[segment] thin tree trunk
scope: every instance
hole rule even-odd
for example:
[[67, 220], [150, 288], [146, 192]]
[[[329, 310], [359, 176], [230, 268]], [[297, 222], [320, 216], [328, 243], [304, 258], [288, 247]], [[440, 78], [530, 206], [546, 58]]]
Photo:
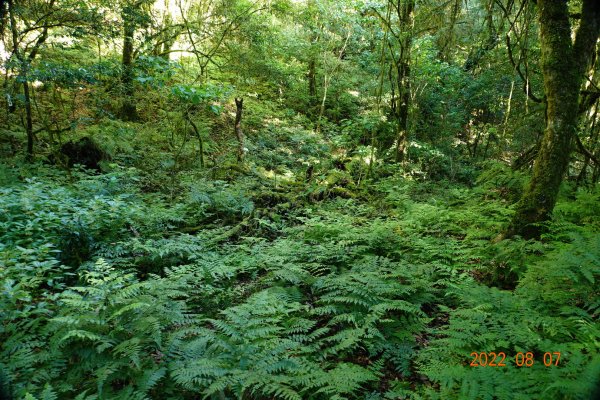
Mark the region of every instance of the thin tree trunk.
[[480, 45], [476, 47], [474, 45], [471, 49], [463, 66], [464, 71], [472, 71], [479, 67], [481, 61], [487, 53], [495, 48], [499, 42], [496, 30], [493, 24], [494, 4], [494, 0], [490, 0], [486, 5], [486, 15], [485, 19], [487, 31], [487, 39]]
[[592, 154], [584, 154], [584, 162], [576, 181], [576, 185], [579, 186], [586, 183], [587, 177], [587, 170], [592, 160], [591, 156], [592, 156], [595, 148], [596, 136], [597, 131], [596, 126], [598, 108], [596, 101], [596, 106], [594, 107], [594, 111], [590, 118], [591, 123], [589, 133], [590, 141]]
[[[378, 80], [378, 85], [376, 91], [376, 111], [378, 116], [381, 116], [381, 106], [383, 90], [383, 86], [385, 71], [384, 73], [386, 62], [386, 48], [388, 41], [388, 37], [390, 26], [389, 24], [385, 24], [383, 42], [381, 43], [381, 47], [379, 65], [380, 68]], [[369, 162], [365, 182], [367, 178], [371, 177], [375, 160], [376, 134], [376, 130], [371, 128], [371, 138], [370, 143], [371, 149]], [[388, 1], [386, 13], [386, 18], [389, 22], [391, 11], [391, 5]]]
[[186, 111], [185, 116], [186, 120], [189, 122], [197, 137], [199, 142], [199, 152], [200, 164], [203, 169], [205, 167], [204, 154], [204, 145], [202, 137], [200, 132], [197, 126], [192, 119], [189, 114]]
[[308, 67], [308, 75], [307, 73], [309, 88], [309, 105], [312, 109], [315, 106], [316, 102], [316, 62], [312, 56], [311, 57]]
[[444, 41], [440, 44], [439, 57], [440, 59], [446, 62], [449, 62], [451, 57], [450, 56], [449, 51], [453, 46], [454, 42], [455, 28], [458, 16], [461, 12], [461, 8], [462, 0], [455, 0], [451, 10], [449, 25], [446, 29], [447, 33], [440, 38], [440, 41]]
[[581, 23], [574, 44], [571, 38], [571, 30], [567, 0], [538, 0], [538, 15], [540, 26], [540, 42], [542, 53], [542, 69], [546, 99], [546, 127], [534, 167], [531, 181], [517, 207], [515, 215], [504, 236], [520, 235], [527, 238], [539, 237], [541, 233], [540, 224], [550, 218], [557, 199], [560, 185], [568, 167], [574, 138], [577, 132], [579, 92], [583, 78], [595, 49], [600, 25], [600, 6], [596, 0], [584, 0]]
[[319, 109], [319, 114], [317, 119], [316, 130], [317, 133], [320, 133], [321, 123], [322, 118], [324, 114], [325, 107], [327, 98], [330, 79], [330, 77], [325, 73], [323, 81], [323, 94], [321, 103]]
[[324, 115], [325, 108], [328, 92], [329, 86], [331, 79], [337, 70], [341, 65], [343, 56], [349, 40], [351, 36], [352, 32], [350, 30], [341, 49], [337, 58], [337, 62], [328, 74], [327, 71], [324, 71], [323, 90], [323, 94], [322, 99], [319, 110], [319, 113], [316, 126], [316, 132], [320, 134], [321, 122]]
[[410, 103], [410, 92], [411, 88], [410, 81], [410, 74], [411, 70], [410, 66], [412, 39], [414, 23], [414, 14], [415, 0], [408, 0], [404, 2], [398, 2], [397, 7], [397, 12], [401, 29], [401, 36], [403, 39], [400, 44], [401, 50], [399, 58], [396, 62], [398, 93], [398, 99], [399, 103], [396, 108], [397, 112], [397, 129], [396, 152], [395, 158], [396, 162], [402, 162], [406, 159], [408, 143], [408, 118]]
[[309, 13], [312, 27], [311, 28], [309, 56], [307, 77], [308, 81], [309, 101], [309, 107], [313, 118], [318, 101], [317, 96], [316, 58], [318, 52], [317, 47], [320, 37], [320, 32], [317, 33], [316, 28], [318, 25], [318, 11], [316, 7], [315, 0], [308, 0], [307, 5], [307, 9]]
[[33, 150], [34, 138], [33, 127], [32, 114], [31, 99], [29, 87], [29, 83], [27, 81], [27, 76], [23, 75], [24, 80], [23, 85], [25, 103], [26, 119], [27, 145], [27, 158], [32, 161], [33, 155]]
[[[598, 164], [596, 164], [594, 169], [591, 181], [591, 184], [595, 184], [599, 182], [600, 182], [600, 165]], [[596, 156], [600, 156], [600, 152], [598, 152], [597, 151]]]
[[[19, 63], [19, 78], [22, 82], [24, 97], [26, 119], [27, 149], [27, 159], [31, 161], [33, 158], [33, 149], [35, 136], [33, 130], [32, 110], [31, 103], [31, 97], [28, 79], [28, 70], [31, 63], [35, 58], [40, 48], [44, 43], [48, 36], [48, 27], [44, 27], [41, 33], [38, 37], [28, 56], [26, 58], [19, 48], [19, 34], [14, 13], [14, 4], [13, 0], [8, 0], [8, 8], [13, 45], [13, 53]], [[49, 4], [50, 8], [54, 7], [55, 0], [52, 0]]]
[[123, 34], [122, 69], [121, 81], [123, 88], [123, 102], [121, 110], [121, 117], [127, 121], [137, 121], [139, 118], [136, 107], [134, 96], [134, 72], [133, 68], [134, 38], [136, 26], [134, 20], [136, 16], [133, 15], [134, 11], [131, 6], [125, 6], [122, 12], [122, 17], [124, 25]]
[[238, 141], [238, 145], [237, 160], [239, 162], [243, 162], [245, 150], [244, 143], [244, 136], [241, 127], [241, 122], [243, 110], [243, 98], [235, 98], [236, 109], [235, 126], [235, 133], [237, 137]]
[[404, 161], [406, 157], [408, 138], [408, 116], [410, 101], [410, 67], [408, 62], [402, 62], [398, 69], [398, 75], [399, 73], [398, 81], [399, 97], [398, 99], [400, 103], [397, 108], [398, 112], [398, 131], [396, 151], [396, 162], [400, 162]]

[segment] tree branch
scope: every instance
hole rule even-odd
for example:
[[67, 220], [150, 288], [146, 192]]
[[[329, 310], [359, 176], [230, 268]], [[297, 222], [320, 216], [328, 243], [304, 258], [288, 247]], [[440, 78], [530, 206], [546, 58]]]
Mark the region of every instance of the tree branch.
[[512, 51], [510, 37], [508, 33], [506, 36], [506, 40], [508, 56], [510, 62], [514, 69], [518, 74], [523, 83], [523, 90], [526, 95], [533, 101], [540, 104], [543, 100], [538, 97], [531, 91], [529, 79], [522, 72], [520, 68], [520, 63], [518, 64], [515, 62]]
[[600, 162], [597, 157], [593, 154], [587, 149], [585, 147], [581, 141], [579, 135], [575, 135], [576, 143], [580, 153], [584, 155], [593, 161], [596, 165], [600, 165]]

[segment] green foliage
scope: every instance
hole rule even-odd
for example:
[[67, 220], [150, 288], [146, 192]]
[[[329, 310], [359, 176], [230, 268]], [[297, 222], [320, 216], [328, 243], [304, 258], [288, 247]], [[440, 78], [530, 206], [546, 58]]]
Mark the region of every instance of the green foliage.
[[[403, 172], [359, 187], [348, 172], [336, 169], [314, 180], [350, 187], [360, 196], [350, 199], [311, 200], [293, 208], [276, 205], [265, 213], [263, 192], [284, 185], [258, 173], [239, 177], [235, 184], [222, 181], [201, 181], [193, 174], [179, 182], [184, 191], [172, 200], [142, 191], [146, 184], [140, 170], [115, 166], [112, 173], [94, 176], [74, 170], [70, 176], [42, 167], [20, 169], [19, 174], [35, 173], [39, 176], [1, 189], [3, 239], [0, 247], [2, 291], [2, 368], [12, 393], [37, 397], [184, 398], [199, 396], [210, 398], [304, 399], [504, 397], [518, 389], [517, 397], [582, 398], [590, 392], [597, 369], [597, 347], [600, 337], [598, 322], [599, 245], [596, 233], [595, 192], [579, 194], [577, 200], [559, 203], [557, 218], [542, 241], [507, 240], [493, 245], [489, 242], [509, 217], [507, 188], [520, 186], [520, 176], [497, 164], [480, 173], [479, 186], [470, 188], [446, 181], [413, 180]], [[469, 367], [470, 352], [505, 352], [511, 362], [503, 369]], [[518, 351], [535, 353], [537, 366], [518, 370], [513, 359]], [[560, 351], [564, 364], [551, 370], [540, 361], [545, 351]], [[284, 195], [284, 202], [298, 202], [307, 186], [297, 193]]]
[[[488, 270], [512, 269], [513, 277], [521, 277], [514, 292], [487, 287], [470, 280], [449, 290], [447, 294], [459, 303], [441, 309], [449, 324], [432, 327], [430, 334], [434, 337], [428, 347], [419, 353], [417, 364], [427, 377], [440, 385], [439, 394], [427, 388], [426, 397], [439, 398], [457, 397], [464, 398], [529, 398], [533, 397], [587, 399], [596, 388], [596, 378], [585, 378], [599, 375], [600, 355], [597, 350], [600, 339], [600, 327], [597, 320], [599, 294], [595, 283], [600, 275], [599, 262], [600, 250], [597, 233], [592, 233], [591, 227], [579, 229], [563, 222], [556, 222], [544, 239], [546, 243], [518, 240], [505, 241], [488, 248], [488, 256], [495, 266]], [[506, 367], [471, 367], [472, 352], [504, 352], [507, 356]], [[533, 352], [536, 361], [532, 368], [517, 367], [515, 357], [518, 352]], [[548, 367], [542, 363], [545, 352], [561, 352], [560, 365]], [[507, 279], [500, 271], [492, 278], [484, 278], [497, 284]]]
[[217, 85], [194, 86], [188, 85], [175, 85], [171, 88], [171, 92], [175, 99], [187, 104], [196, 105], [205, 104], [208, 108], [215, 113], [219, 113], [220, 109], [213, 102], [222, 100], [229, 95], [230, 89]]
[[[600, 193], [598, 164], [585, 151], [575, 155], [551, 220], [540, 240], [498, 239], [529, 179], [527, 166], [544, 124], [544, 103], [530, 102], [522, 88], [542, 97], [536, 7], [499, 7], [501, 2], [428, 2], [245, 0], [173, 2], [132, 1], [2, 1], [4, 45], [10, 53], [4, 64], [0, 145], [0, 397], [27, 399], [295, 399], [589, 399], [600, 375]], [[100, 172], [49, 164], [60, 158], [62, 144], [89, 136], [107, 155]], [[578, 134], [583, 146], [598, 157], [598, 123], [593, 108], [583, 113]], [[395, 159], [402, 91], [408, 89], [407, 158], [396, 164]], [[505, 352], [507, 367], [470, 367], [473, 352]], [[244, 161], [238, 160], [233, 97], [243, 97]], [[135, 121], [119, 121], [121, 105], [128, 102], [136, 111]], [[516, 366], [517, 352], [533, 352], [533, 367]], [[545, 352], [562, 352], [558, 366], [543, 366]], [[132, 28], [131, 65], [126, 62], [125, 29]], [[509, 38], [516, 71], [498, 38]], [[524, 169], [514, 171], [508, 164], [521, 154]], [[414, 2], [416, 7], [404, 22], [401, 13]], [[578, 15], [580, 2], [571, 2], [571, 14]], [[25, 156], [27, 139], [33, 144], [33, 154]], [[397, 83], [400, 68], [411, 72]]]
[[[13, 391], [20, 396], [28, 392], [47, 399], [50, 391], [61, 397], [69, 397], [84, 393], [90, 398], [99, 397], [122, 398], [145, 398], [167, 374], [167, 364], [178, 342], [175, 331], [188, 325], [191, 316], [187, 314], [184, 301], [186, 294], [181, 290], [185, 282], [154, 278], [139, 283], [132, 275], [116, 271], [100, 259], [80, 274], [84, 286], [73, 286], [59, 294], [52, 294], [47, 291], [56, 287], [51, 280], [45, 282], [39, 279], [40, 274], [54, 272], [54, 279], [61, 279], [54, 269], [39, 262], [32, 265], [38, 269], [17, 269], [20, 265], [10, 265], [3, 272], [21, 274], [20, 284], [8, 279], [3, 298], [3, 309], [11, 313], [2, 317], [14, 331], [0, 332], [9, 340], [3, 341], [1, 349], [4, 359], [3, 370], [7, 372]], [[164, 393], [169, 393], [168, 384], [162, 381]]]
[[[598, 298], [589, 285], [581, 285], [582, 296], [589, 302], [576, 305], [577, 295], [573, 298], [565, 279], [570, 273], [553, 256], [530, 269], [515, 293], [507, 292], [472, 284], [464, 284], [449, 293], [459, 299], [460, 308], [443, 308], [449, 319], [449, 326], [431, 331], [435, 337], [426, 349], [419, 354], [418, 364], [420, 369], [427, 377], [440, 385], [439, 394], [427, 389], [428, 396], [439, 398], [457, 397], [466, 398], [496, 397], [501, 398], [529, 398], [542, 396], [548, 398], [589, 398], [596, 382], [584, 377], [598, 375], [600, 355], [597, 350], [600, 331], [593, 317], [597, 304], [591, 305], [588, 298]], [[471, 367], [472, 352], [504, 352], [507, 356], [506, 367]], [[515, 360], [516, 353], [532, 351], [536, 359], [532, 368], [518, 367]], [[547, 352], [561, 352], [560, 366], [543, 366], [543, 355]], [[597, 262], [595, 267], [583, 266], [590, 280], [598, 277]], [[567, 252], [558, 252], [564, 257], [570, 257]], [[538, 284], [539, 276], [544, 276], [543, 282]], [[598, 255], [597, 246], [592, 250]]]
[[171, 80], [175, 75], [176, 70], [181, 67], [178, 63], [169, 61], [161, 57], [155, 57], [142, 55], [136, 59], [135, 64], [136, 75], [135, 79], [138, 83], [155, 88], [163, 86]]
[[513, 171], [510, 167], [505, 164], [496, 162], [487, 162], [483, 171], [478, 177], [477, 182], [481, 188], [487, 190], [489, 196], [494, 196], [501, 199], [506, 199], [512, 203], [516, 202], [524, 189], [527, 182], [527, 178], [525, 174], [517, 171]]
[[600, 190], [596, 185], [595, 189], [589, 190], [581, 189], [576, 191], [575, 196], [575, 202], [568, 201], [560, 202], [555, 209], [555, 213], [559, 216], [572, 224], [583, 225], [587, 226], [591, 229], [596, 229], [600, 223]]
[[50, 83], [55, 84], [61, 87], [72, 88], [78, 85], [93, 84], [97, 83], [101, 80], [118, 77], [120, 71], [119, 66], [111, 62], [92, 64], [84, 68], [79, 66], [67, 65], [63, 62], [57, 63], [47, 61], [39, 64], [31, 73], [28, 77], [31, 82], [39, 81], [45, 83]]
[[2, 193], [0, 200], [0, 223], [4, 232], [3, 243], [12, 246], [19, 246], [27, 248], [50, 242], [56, 245], [62, 242], [65, 252], [81, 250], [84, 245], [93, 246], [95, 241], [115, 239], [126, 230], [128, 225], [140, 225], [142, 220], [141, 210], [135, 203], [135, 193], [125, 193], [130, 189], [134, 190], [131, 179], [135, 179], [130, 170], [122, 173], [118, 172], [91, 179], [82, 174], [76, 185], [57, 185], [47, 180], [35, 179], [27, 179], [24, 185], [0, 189]]
[[[201, 390], [206, 395], [225, 393], [239, 398], [245, 393], [275, 395], [279, 398], [353, 398], [365, 387], [378, 380], [384, 366], [389, 365], [406, 375], [411, 374], [409, 366], [415, 344], [410, 332], [419, 332], [426, 318], [418, 305], [430, 299], [421, 267], [413, 273], [408, 265], [404, 267], [388, 259], [371, 254], [377, 247], [377, 232], [370, 238], [363, 238], [358, 232], [341, 222], [340, 230], [327, 232], [327, 246], [318, 246], [321, 231], [326, 225], [307, 223], [313, 232], [308, 236], [301, 233], [298, 239], [283, 239], [259, 246], [244, 258], [254, 260], [239, 265], [234, 272], [264, 277], [252, 286], [268, 284], [269, 288], [256, 292], [239, 305], [228, 308], [206, 321], [212, 326], [189, 344], [190, 360], [183, 363], [175, 375], [177, 381], [191, 390]], [[221, 278], [210, 285], [223, 285]], [[348, 256], [339, 258], [341, 249]], [[201, 261], [194, 269], [203, 268]], [[190, 299], [200, 305], [207, 303]], [[340, 364], [334, 360], [347, 360]]]
[[205, 214], [214, 214], [216, 217], [234, 220], [238, 217], [244, 217], [252, 213], [254, 209], [254, 204], [242, 187], [230, 185], [223, 181], [214, 181], [209, 183], [195, 183], [191, 185], [189, 195], [189, 209], [202, 209]]

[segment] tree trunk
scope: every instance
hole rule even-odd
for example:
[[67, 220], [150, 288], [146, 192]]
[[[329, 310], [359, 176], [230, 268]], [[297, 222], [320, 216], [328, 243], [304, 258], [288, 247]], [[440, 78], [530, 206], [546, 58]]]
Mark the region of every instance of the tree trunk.
[[[591, 184], [595, 184], [599, 182], [600, 182], [600, 165], [596, 164], [594, 169], [591, 181]], [[599, 153], [598, 151], [597, 155], [600, 155]]]
[[410, 81], [410, 66], [412, 39], [414, 23], [414, 14], [415, 0], [408, 0], [404, 2], [398, 2], [397, 7], [397, 12], [401, 28], [400, 55], [396, 62], [397, 76], [398, 96], [397, 101], [400, 103], [395, 107], [397, 112], [397, 121], [396, 162], [403, 162], [407, 156], [408, 133], [408, 118], [410, 103], [410, 92], [411, 88]]
[[29, 85], [26, 75], [23, 75], [24, 83], [23, 81], [24, 98], [25, 102], [26, 120], [27, 146], [27, 158], [30, 162], [33, 158], [33, 145], [34, 139], [33, 126], [32, 115], [31, 98], [30, 94]]
[[517, 206], [515, 215], [504, 236], [520, 235], [526, 238], [538, 238], [542, 231], [539, 224], [549, 219], [556, 202], [561, 182], [568, 168], [574, 138], [577, 133], [579, 90], [595, 48], [600, 24], [600, 5], [594, 0], [584, 0], [581, 23], [574, 44], [571, 38], [571, 30], [567, 0], [538, 0], [540, 31], [540, 43], [542, 54], [542, 69], [546, 102], [546, 125], [530, 183]]
[[[14, 4], [12, 0], [8, 0], [7, 4], [11, 28], [13, 53], [19, 63], [19, 70], [18, 79], [22, 81], [24, 96], [24, 101], [26, 120], [27, 148], [27, 160], [31, 161], [33, 157], [34, 136], [32, 115], [31, 98], [30, 90], [28, 80], [28, 71], [31, 63], [35, 58], [40, 48], [46, 40], [48, 35], [48, 27], [43, 28], [28, 56], [24, 56], [19, 47], [19, 34], [16, 21]], [[54, 4], [54, 0], [52, 0], [49, 5], [52, 8]]]
[[121, 119], [128, 121], [137, 121], [139, 118], [136, 107], [134, 96], [134, 88], [133, 84], [134, 76], [133, 63], [134, 59], [133, 55], [134, 51], [134, 38], [136, 26], [135, 21], [134, 11], [131, 6], [125, 6], [122, 11], [122, 16], [124, 28], [122, 59], [122, 70], [121, 81], [123, 88], [123, 102], [121, 110]]
[[203, 169], [205, 167], [204, 154], [204, 145], [201, 133], [197, 126], [192, 119], [187, 111], [184, 114], [184, 118], [189, 122], [193, 129], [199, 142], [199, 152], [200, 164]]
[[490, 0], [486, 6], [486, 30], [487, 38], [481, 45], [472, 47], [463, 66], [463, 69], [468, 72], [474, 70], [479, 67], [479, 64], [487, 53], [495, 48], [499, 42], [496, 30], [493, 24], [494, 0]]
[[449, 62], [451, 61], [450, 49], [452, 49], [454, 44], [455, 28], [458, 17], [461, 11], [462, 0], [454, 0], [454, 3], [450, 12], [450, 19], [448, 25], [446, 29], [446, 33], [440, 36], [438, 40], [440, 42], [438, 46], [439, 48], [438, 56], [442, 61]]
[[396, 162], [400, 162], [404, 161], [406, 157], [408, 138], [408, 114], [410, 102], [410, 67], [408, 61], [400, 63], [402, 64], [398, 67], [398, 85], [399, 95], [398, 99], [399, 103], [397, 107], [398, 116], [397, 127], [398, 131], [396, 153]]
[[310, 38], [310, 46], [308, 50], [308, 58], [309, 56], [307, 77], [308, 81], [309, 101], [309, 109], [312, 117], [314, 117], [318, 103], [317, 94], [316, 58], [318, 53], [318, 44], [320, 37], [320, 32], [317, 34], [318, 20], [318, 10], [315, 3], [315, 0], [308, 0], [307, 5], [307, 9], [309, 13], [309, 20], [310, 22], [309, 27], [311, 31]]
[[320, 134], [321, 122], [324, 115], [325, 107], [326, 104], [329, 86], [332, 78], [342, 63], [343, 56], [345, 52], [347, 45], [353, 31], [349, 31], [347, 35], [344, 43], [339, 53], [337, 58], [337, 62], [331, 70], [332, 71], [328, 72], [323, 68], [323, 94], [322, 99], [319, 110], [319, 114], [317, 120], [315, 131]]
[[238, 146], [237, 158], [238, 162], [243, 162], [245, 150], [244, 143], [244, 136], [241, 127], [241, 123], [243, 108], [243, 98], [235, 98], [236, 109], [235, 126], [235, 131], [238, 141]]
[[309, 95], [309, 106], [311, 109], [315, 107], [317, 101], [316, 94], [316, 63], [312, 55], [308, 67], [308, 73]]

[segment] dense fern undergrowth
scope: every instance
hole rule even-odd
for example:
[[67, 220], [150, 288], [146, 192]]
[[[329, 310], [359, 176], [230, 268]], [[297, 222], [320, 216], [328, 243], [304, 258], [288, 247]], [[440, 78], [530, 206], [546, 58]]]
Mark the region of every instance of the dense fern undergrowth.
[[[249, 158], [242, 169], [224, 163], [218, 168], [173, 170], [155, 153], [145, 153], [142, 146], [154, 143], [150, 127], [109, 122], [94, 137], [117, 128], [126, 141], [128, 132], [141, 131], [140, 148], [127, 149], [105, 140], [118, 156], [100, 174], [76, 168], [68, 172], [40, 163], [31, 166], [10, 159], [0, 164], [0, 284], [0, 380], [13, 397], [31, 399], [456, 399], [590, 399], [600, 372], [600, 285], [600, 190], [575, 190], [566, 184], [554, 219], [540, 241], [506, 240], [493, 244], [492, 240], [509, 219], [525, 178], [499, 163], [487, 164], [454, 175], [422, 180], [432, 162], [369, 171], [359, 157], [346, 157], [341, 168], [334, 144], [296, 126], [264, 128], [251, 134]], [[506, 353], [506, 367], [472, 367], [473, 353]], [[304, 172], [315, 153], [328, 162], [318, 166], [308, 182]], [[519, 353], [533, 352], [535, 365], [518, 367], [514, 357]], [[559, 365], [545, 366], [542, 359], [545, 353], [561, 353]]]

